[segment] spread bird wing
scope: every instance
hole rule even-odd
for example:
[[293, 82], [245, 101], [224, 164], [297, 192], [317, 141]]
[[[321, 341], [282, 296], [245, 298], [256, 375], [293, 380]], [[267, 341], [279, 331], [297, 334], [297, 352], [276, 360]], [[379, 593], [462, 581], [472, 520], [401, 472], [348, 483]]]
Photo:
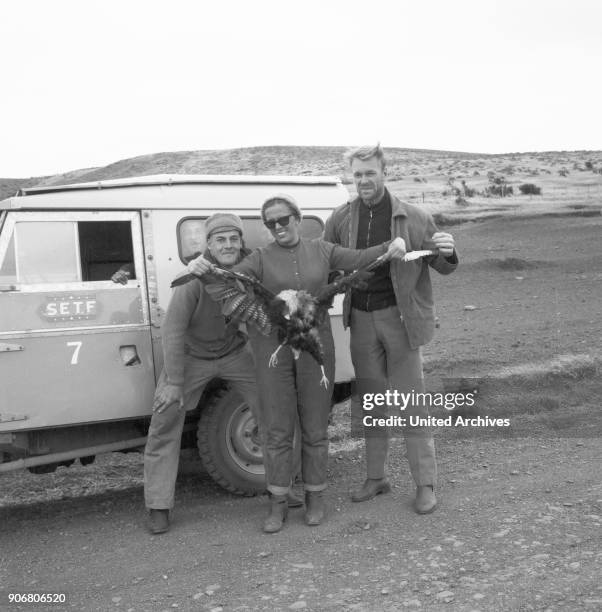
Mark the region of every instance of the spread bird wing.
[[269, 303], [275, 299], [276, 295], [263, 286], [260, 281], [253, 277], [236, 271], [223, 269], [218, 267], [214, 267], [214, 274], [230, 281], [238, 281], [243, 286], [253, 291], [253, 292], [262, 302]]
[[191, 273], [187, 273], [181, 275], [176, 278], [171, 282], [170, 287], [173, 288], [178, 286], [183, 285], [195, 279], [199, 279], [201, 278]]
[[373, 270], [385, 262], [384, 256], [380, 256], [374, 261], [368, 265], [353, 272], [342, 276], [320, 289], [316, 296], [316, 300], [319, 305], [324, 305], [329, 303], [336, 294], [343, 293], [350, 288], [362, 288], [368, 279], [372, 277], [374, 273]]
[[205, 289], [213, 300], [222, 304], [222, 314], [253, 325], [264, 335], [269, 335], [274, 327], [281, 324], [284, 318], [279, 307], [280, 300], [257, 280], [251, 277], [234, 271], [215, 268], [212, 277], [205, 284]]

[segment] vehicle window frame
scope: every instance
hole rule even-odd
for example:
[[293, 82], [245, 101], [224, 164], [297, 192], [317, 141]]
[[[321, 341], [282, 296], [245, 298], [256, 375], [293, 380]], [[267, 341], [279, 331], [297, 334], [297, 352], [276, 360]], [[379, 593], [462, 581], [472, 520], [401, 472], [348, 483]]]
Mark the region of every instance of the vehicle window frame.
[[82, 264], [79, 248], [79, 241], [77, 237], [77, 223], [89, 221], [124, 221], [130, 224], [136, 278], [128, 281], [126, 286], [109, 280], [87, 281], [82, 280], [74, 281], [46, 283], [42, 282], [30, 283], [21, 283], [17, 281], [15, 285], [21, 292], [39, 292], [81, 290], [97, 288], [108, 288], [121, 289], [128, 286], [132, 287], [139, 286], [145, 290], [144, 257], [139, 213], [135, 211], [97, 211], [93, 210], [77, 211], [44, 211], [34, 210], [26, 211], [8, 211], [0, 236], [0, 261], [3, 262], [17, 223], [30, 221], [37, 222], [69, 222], [74, 223], [76, 238], [76, 254], [79, 268]]
[[0, 269], [1, 269], [7, 254], [8, 247], [11, 245], [14, 228], [14, 223], [10, 222], [11, 218], [8, 213], [11, 211], [2, 211], [0, 214]]

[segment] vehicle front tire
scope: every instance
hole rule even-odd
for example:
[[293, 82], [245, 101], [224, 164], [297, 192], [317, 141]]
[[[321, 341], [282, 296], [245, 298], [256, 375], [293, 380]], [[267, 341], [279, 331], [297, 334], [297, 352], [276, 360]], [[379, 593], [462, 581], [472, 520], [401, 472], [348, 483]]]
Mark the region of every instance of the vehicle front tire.
[[197, 433], [197, 444], [202, 462], [209, 475], [221, 486], [228, 491], [240, 495], [251, 496], [265, 492], [265, 474], [261, 444], [259, 438], [257, 424], [249, 406], [243, 398], [231, 389], [220, 389], [211, 396], [201, 412]]

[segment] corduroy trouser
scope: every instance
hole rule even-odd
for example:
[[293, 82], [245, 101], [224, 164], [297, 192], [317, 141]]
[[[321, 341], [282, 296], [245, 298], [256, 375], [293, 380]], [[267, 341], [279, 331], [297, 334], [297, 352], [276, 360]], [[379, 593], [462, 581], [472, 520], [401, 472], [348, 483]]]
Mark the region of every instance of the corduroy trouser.
[[[255, 367], [253, 355], [247, 343], [243, 348], [221, 358], [213, 360], [205, 360], [187, 356], [185, 366], [183, 393], [185, 406], [181, 409], [177, 403], [173, 403], [162, 412], [154, 412], [151, 419], [144, 456], [144, 490], [146, 507], [150, 509], [171, 509], [174, 504], [174, 496], [178, 467], [182, 434], [186, 412], [196, 407], [206, 385], [213, 379], [218, 377], [227, 381], [246, 401], [257, 418], [258, 414], [257, 386], [255, 379]], [[158, 383], [157, 390], [166, 384], [166, 376], [163, 370]]]
[[321, 370], [314, 358], [307, 351], [302, 351], [296, 360], [290, 346], [284, 346], [279, 350], [275, 367], [269, 367], [270, 357], [279, 346], [279, 342], [274, 332], [268, 337], [252, 332], [251, 341], [256, 362], [258, 388], [263, 422], [265, 426], [265, 450], [264, 463], [266, 470], [267, 489], [274, 495], [284, 495], [289, 489], [291, 474], [295, 473], [295, 454], [293, 446], [295, 428], [298, 421], [301, 432], [301, 470], [305, 491], [319, 491], [325, 489], [328, 457], [328, 423], [334, 379], [334, 343], [329, 323], [320, 329], [320, 336], [323, 347], [325, 372], [329, 380], [328, 388], [320, 384]]
[[[360, 408], [364, 405], [362, 399], [366, 393], [384, 393], [396, 390], [400, 393], [424, 393], [424, 381], [420, 348], [412, 349], [397, 306], [366, 312], [353, 308], [351, 312], [351, 354], [356, 376]], [[410, 470], [416, 485], [436, 485], [436, 458], [433, 436], [429, 428], [406, 426], [403, 430]], [[385, 466], [388, 453], [390, 432], [387, 427], [375, 427], [365, 426], [367, 477], [373, 479], [384, 478]], [[422, 403], [409, 403], [403, 412], [399, 407], [375, 406], [370, 411], [362, 410], [362, 415], [369, 415], [375, 418], [381, 418], [394, 414], [406, 419], [408, 425], [411, 415], [428, 417], [428, 408]]]

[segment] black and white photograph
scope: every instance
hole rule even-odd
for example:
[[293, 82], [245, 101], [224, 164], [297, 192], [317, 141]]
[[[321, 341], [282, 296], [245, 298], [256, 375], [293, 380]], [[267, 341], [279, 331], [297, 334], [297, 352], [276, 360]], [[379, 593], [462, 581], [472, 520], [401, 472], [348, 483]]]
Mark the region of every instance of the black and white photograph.
[[594, 0], [387, 0], [275, 1], [12, 0], [0, 6], [0, 567], [0, 610], [111, 612], [349, 612], [569, 612], [602, 610], [602, 89], [602, 6]]

